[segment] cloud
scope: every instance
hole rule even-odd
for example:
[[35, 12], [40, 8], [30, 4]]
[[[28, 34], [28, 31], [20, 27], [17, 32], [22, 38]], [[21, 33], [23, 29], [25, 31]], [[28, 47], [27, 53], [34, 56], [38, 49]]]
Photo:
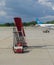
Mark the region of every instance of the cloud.
[[47, 16], [41, 17], [40, 20], [45, 22], [48, 21], [54, 20], [54, 16], [49, 15]]
[[37, 1], [41, 4], [49, 7], [53, 9], [51, 10], [54, 10], [54, 3], [52, 1], [46, 0], [39, 0]]
[[6, 14], [6, 12], [2, 10], [0, 12], [0, 16], [5, 16]]
[[[7, 9], [8, 12], [8, 15], [13, 15], [13, 16], [16, 15], [17, 16], [17, 15], [24, 16], [24, 17], [36, 17], [36, 16], [43, 16], [41, 15], [43, 9], [40, 10], [41, 7], [42, 6], [38, 5], [37, 1], [36, 0], [33, 1], [33, 0], [22, 0], [22, 1], [20, 0], [11, 1], [9, 0], [6, 3], [6, 7], [9, 8], [9, 10]], [[37, 14], [39, 13], [40, 15]], [[37, 6], [39, 6], [37, 7]], [[36, 2], [36, 3], [35, 3]], [[9, 3], [10, 3], [10, 4]], [[35, 5], [34, 5], [35, 4]], [[44, 14], [43, 15], [44, 15]]]
[[1, 0], [0, 3], [0, 17], [5, 16], [7, 14], [5, 10], [4, 9], [6, 4], [5, 0]]
[[6, 5], [5, 0], [1, 0], [0, 3], [0, 7], [5, 6]]
[[[5, 22], [9, 22], [7, 21], [12, 22], [14, 17], [20, 17], [24, 20], [22, 21], [28, 21], [35, 20], [36, 17], [41, 18], [42, 16], [44, 20], [44, 17], [47, 17], [49, 19], [47, 16], [50, 16], [48, 15], [53, 16], [54, 16], [54, 2], [51, 2], [54, 0], [49, 1], [51, 0], [0, 0], [0, 21]], [[52, 20], [52, 17], [51, 18]]]

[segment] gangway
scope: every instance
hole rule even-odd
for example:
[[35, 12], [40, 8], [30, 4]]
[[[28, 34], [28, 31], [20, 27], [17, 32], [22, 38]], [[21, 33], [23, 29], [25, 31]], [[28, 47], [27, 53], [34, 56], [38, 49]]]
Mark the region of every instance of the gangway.
[[25, 33], [21, 19], [22, 18], [15, 17], [17, 18], [14, 18], [15, 23], [16, 27], [13, 28], [14, 37], [13, 46], [13, 51], [16, 53], [23, 53], [25, 48], [27, 47], [27, 44], [25, 40]]

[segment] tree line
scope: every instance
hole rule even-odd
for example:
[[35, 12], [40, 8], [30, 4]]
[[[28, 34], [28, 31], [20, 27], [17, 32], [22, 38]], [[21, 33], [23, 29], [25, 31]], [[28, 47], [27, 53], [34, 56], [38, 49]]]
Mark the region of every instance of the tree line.
[[48, 21], [47, 24], [54, 24], [54, 20], [52, 21]]
[[[37, 23], [34, 21], [30, 22], [23, 22], [23, 26], [27, 26], [34, 25]], [[3, 23], [5, 24], [0, 24], [0, 26], [15, 26], [15, 24], [13, 23]]]
[[[23, 26], [25, 26], [36, 25], [38, 23], [35, 21], [31, 21], [33, 22], [23, 22]], [[12, 23], [7, 22], [9, 23], [0, 24], [0, 26], [16, 26], [14, 25], [16, 24]], [[54, 20], [52, 21], [47, 21], [46, 24], [54, 24]]]

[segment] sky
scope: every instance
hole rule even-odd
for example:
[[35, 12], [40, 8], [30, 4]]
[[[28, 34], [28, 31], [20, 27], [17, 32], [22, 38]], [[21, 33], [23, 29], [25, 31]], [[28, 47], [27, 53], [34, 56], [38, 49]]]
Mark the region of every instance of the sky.
[[38, 18], [42, 21], [47, 21], [54, 20], [54, 0], [0, 0], [0, 23], [11, 22], [9, 23], [14, 22], [14, 17], [18, 17], [22, 18], [23, 23], [24, 22], [33, 21], [37, 20], [35, 19]]

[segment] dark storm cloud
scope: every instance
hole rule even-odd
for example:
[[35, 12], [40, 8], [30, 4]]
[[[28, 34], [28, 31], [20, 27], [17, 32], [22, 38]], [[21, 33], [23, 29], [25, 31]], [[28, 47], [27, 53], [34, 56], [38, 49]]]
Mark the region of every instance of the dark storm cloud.
[[[1, 0], [1, 2], [2, 4], [0, 4], [1, 7], [0, 7], [0, 11], [1, 13], [0, 14], [2, 14], [0, 16], [1, 19], [0, 19], [2, 22], [5, 22], [5, 21], [13, 21], [13, 18], [17, 16], [23, 18], [23, 21], [29, 21], [35, 19], [37, 17], [42, 19], [42, 18], [47, 18], [48, 17], [49, 20], [49, 16], [53, 16], [54, 17], [54, 1], [53, 0]], [[2, 19], [2, 18], [4, 18]], [[4, 20], [3, 19], [4, 19]], [[3, 21], [2, 20], [3, 20]]]

